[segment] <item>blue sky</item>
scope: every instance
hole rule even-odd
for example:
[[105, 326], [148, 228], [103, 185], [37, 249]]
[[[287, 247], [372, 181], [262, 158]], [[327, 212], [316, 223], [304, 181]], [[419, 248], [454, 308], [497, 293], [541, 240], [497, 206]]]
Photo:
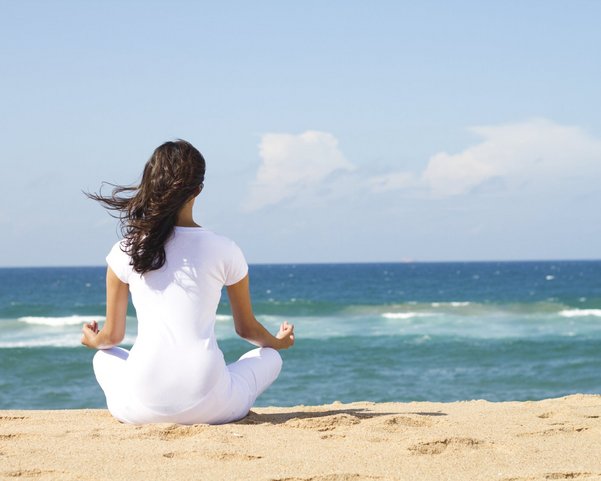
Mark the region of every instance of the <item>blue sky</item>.
[[2, 186], [0, 194], [1, 266], [100, 265], [117, 235], [116, 222], [80, 192], [98, 189], [101, 182], [134, 183], [153, 149], [164, 141], [181, 137], [194, 143], [208, 160], [207, 180], [195, 210], [198, 223], [237, 240], [250, 262], [334, 262], [601, 258], [601, 93], [600, 29], [601, 3], [594, 1], [530, 1], [498, 2], [464, 1], [434, 2], [270, 2], [0, 2], [0, 123]]

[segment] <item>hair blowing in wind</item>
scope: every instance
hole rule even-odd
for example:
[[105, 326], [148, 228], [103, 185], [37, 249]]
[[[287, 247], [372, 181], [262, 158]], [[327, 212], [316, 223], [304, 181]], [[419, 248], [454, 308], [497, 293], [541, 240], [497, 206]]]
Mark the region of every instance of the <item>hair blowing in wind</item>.
[[117, 212], [113, 216], [120, 219], [121, 229], [125, 242], [126, 251], [131, 257], [131, 262], [134, 270], [141, 274], [161, 268], [165, 262], [165, 244], [173, 233], [179, 212], [186, 202], [199, 193], [203, 186], [206, 167], [204, 158], [198, 150], [188, 142], [181, 140], [165, 143], [156, 148], [144, 168], [142, 178], [138, 186], [125, 186], [110, 184], [113, 188], [111, 195], [84, 193], [90, 198], [99, 202], [108, 210]]

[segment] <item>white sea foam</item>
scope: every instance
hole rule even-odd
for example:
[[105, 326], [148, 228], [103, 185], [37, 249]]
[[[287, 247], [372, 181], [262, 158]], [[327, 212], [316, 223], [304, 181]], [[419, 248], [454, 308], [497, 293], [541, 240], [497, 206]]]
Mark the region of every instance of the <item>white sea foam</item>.
[[[80, 336], [78, 333], [74, 333], [60, 336], [55, 336], [51, 335], [47, 336], [40, 336], [33, 338], [20, 338], [4, 341], [0, 341], [0, 349], [7, 348], [19, 348], [42, 347], [81, 347]], [[126, 346], [131, 345], [135, 342], [135, 335], [131, 335], [127, 334], [121, 344]]]
[[587, 316], [596, 317], [601, 317], [601, 309], [566, 309], [559, 312], [559, 315], [563, 317], [589, 317]]
[[20, 340], [12, 341], [0, 342], [0, 348], [18, 348], [41, 347], [71, 347], [80, 346], [79, 339], [75, 340], [69, 339], [30, 339], [26, 340]]
[[430, 313], [414, 312], [400, 312], [402, 313], [397, 312], [395, 313], [387, 312], [382, 314], [382, 317], [389, 319], [409, 319], [417, 317], [426, 317], [431, 315]]
[[431, 305], [433, 307], [449, 306], [454, 307], [464, 307], [470, 305], [471, 303], [467, 301], [452, 301], [448, 302], [432, 302]]
[[233, 320], [233, 317], [230, 315], [217, 314], [216, 316], [216, 320], [220, 322]]
[[27, 316], [18, 318], [17, 320], [26, 324], [43, 325], [54, 327], [77, 325], [94, 321], [100, 321], [104, 319], [104, 316], [85, 316], [71, 315], [73, 316], [57, 317], [43, 317]]

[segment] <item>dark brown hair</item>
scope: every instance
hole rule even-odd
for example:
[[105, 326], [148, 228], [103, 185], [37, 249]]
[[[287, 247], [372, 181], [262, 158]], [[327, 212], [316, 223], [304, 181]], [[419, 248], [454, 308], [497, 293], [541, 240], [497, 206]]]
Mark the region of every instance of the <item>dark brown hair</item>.
[[191, 198], [199, 193], [203, 186], [206, 166], [204, 158], [199, 151], [186, 141], [180, 139], [173, 142], [167, 142], [156, 148], [144, 168], [142, 178], [138, 186], [126, 186], [104, 183], [113, 186], [112, 194], [108, 196], [83, 192], [90, 198], [99, 202], [106, 208], [117, 213], [112, 215], [120, 219], [121, 229], [125, 242], [125, 250], [130, 256], [133, 269], [141, 274], [161, 268], [165, 262], [165, 244], [173, 232], [179, 211]]

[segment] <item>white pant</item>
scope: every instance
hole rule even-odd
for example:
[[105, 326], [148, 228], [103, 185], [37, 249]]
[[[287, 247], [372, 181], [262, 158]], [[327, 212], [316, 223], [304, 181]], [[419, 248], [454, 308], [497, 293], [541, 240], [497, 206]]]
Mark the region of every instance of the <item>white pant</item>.
[[142, 404], [129, 394], [127, 381], [124, 375], [129, 351], [116, 347], [105, 350], [99, 350], [94, 356], [93, 367], [98, 382], [105, 393], [108, 409], [114, 417], [125, 423], [140, 424], [165, 422], [183, 424], [195, 424], [199, 423], [218, 424], [231, 422], [245, 417], [256, 400], [275, 380], [281, 371], [282, 359], [278, 352], [271, 348], [257, 348], [246, 353], [235, 362], [227, 366], [219, 384], [212, 389], [210, 393], [192, 407], [176, 414], [167, 415], [155, 412]]

